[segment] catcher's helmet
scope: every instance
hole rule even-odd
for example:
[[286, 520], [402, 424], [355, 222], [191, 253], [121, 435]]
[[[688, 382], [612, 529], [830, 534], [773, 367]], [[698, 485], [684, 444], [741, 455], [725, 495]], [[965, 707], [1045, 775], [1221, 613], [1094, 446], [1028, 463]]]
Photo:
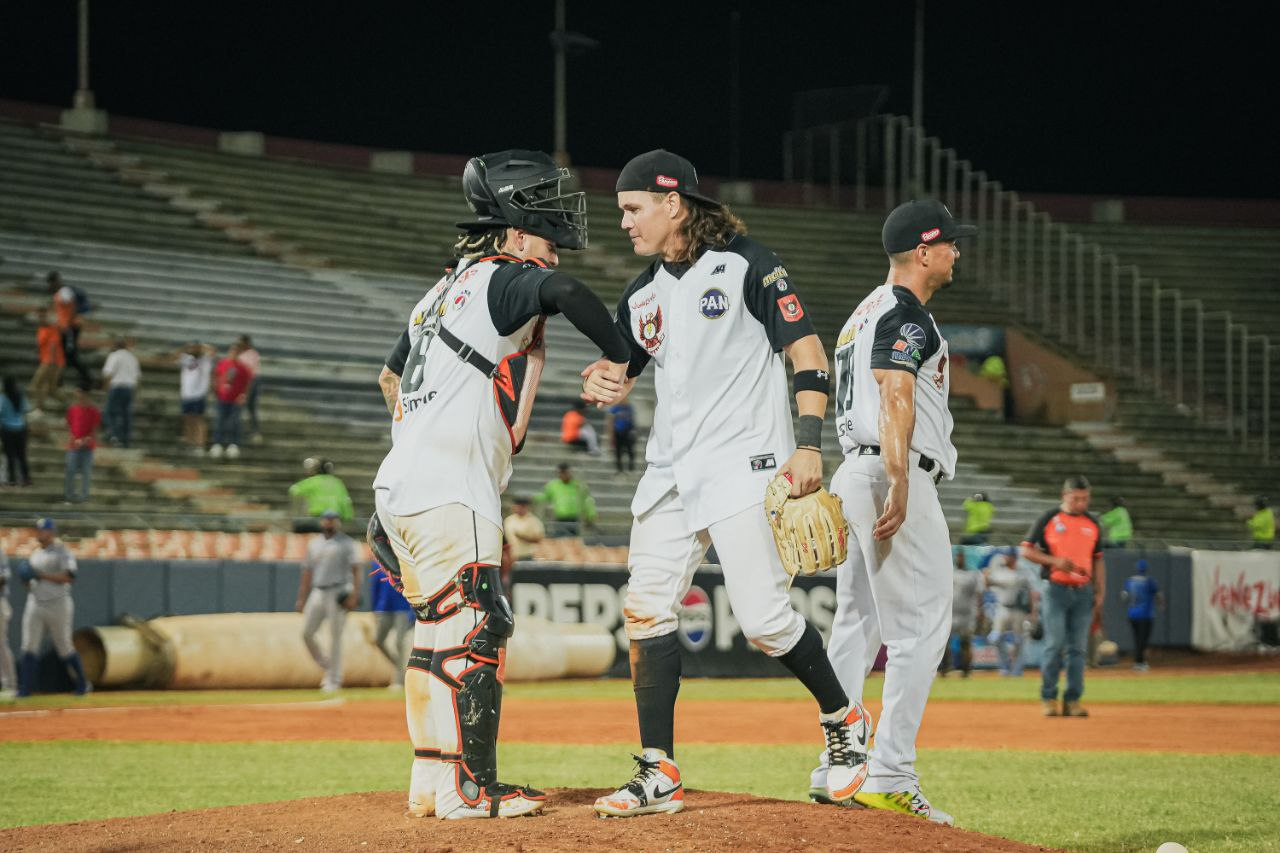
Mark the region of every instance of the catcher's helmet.
[[550, 156], [540, 151], [524, 150], [509, 150], [473, 158], [468, 162], [463, 175], [464, 196], [476, 217], [474, 221], [457, 223], [458, 227], [469, 230], [505, 227], [520, 228], [554, 243], [558, 248], [581, 249], [587, 246], [587, 229], [585, 192], [564, 192], [563, 183], [571, 177], [569, 170], [558, 166]]

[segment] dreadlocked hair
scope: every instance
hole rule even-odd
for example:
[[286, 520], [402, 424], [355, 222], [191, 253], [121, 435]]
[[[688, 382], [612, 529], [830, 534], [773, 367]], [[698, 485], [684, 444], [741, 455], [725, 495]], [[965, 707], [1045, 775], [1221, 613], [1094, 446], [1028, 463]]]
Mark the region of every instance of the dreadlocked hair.
[[747, 227], [744, 221], [723, 204], [709, 205], [694, 201], [682, 196], [681, 200], [688, 214], [679, 227], [683, 243], [680, 257], [676, 258], [676, 262], [694, 263], [703, 247], [708, 246], [714, 249], [723, 249], [735, 236], [747, 234]]
[[500, 227], [461, 233], [454, 245], [455, 256], [460, 259], [474, 259], [491, 255], [500, 254], [502, 245], [505, 241], [506, 227]]

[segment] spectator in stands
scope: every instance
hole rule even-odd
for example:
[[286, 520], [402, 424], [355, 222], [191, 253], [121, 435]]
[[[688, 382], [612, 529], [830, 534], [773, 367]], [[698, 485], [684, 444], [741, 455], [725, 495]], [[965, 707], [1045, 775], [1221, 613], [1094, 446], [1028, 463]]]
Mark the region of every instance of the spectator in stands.
[[295, 521], [294, 530], [300, 532], [310, 532], [318, 529], [313, 519], [323, 516], [327, 512], [334, 512], [343, 521], [351, 521], [354, 516], [353, 505], [344, 482], [334, 474], [335, 466], [331, 461], [318, 457], [309, 457], [303, 461], [302, 465], [307, 477], [290, 485], [289, 492], [295, 515], [306, 517]]
[[412, 608], [407, 601], [388, 580], [376, 559], [371, 565], [369, 597], [371, 609], [375, 615], [375, 644], [393, 666], [393, 676], [388, 688], [402, 693], [404, 687], [405, 673], [412, 645], [411, 640], [415, 619]]
[[1276, 521], [1267, 496], [1258, 496], [1255, 500], [1255, 512], [1246, 522], [1251, 539], [1253, 548], [1266, 550], [1272, 548], [1275, 540], [1275, 531]]
[[214, 368], [214, 389], [217, 400], [217, 410], [213, 440], [209, 453], [213, 459], [221, 458], [225, 450], [227, 458], [233, 460], [239, 458], [240, 452], [242, 409], [246, 401], [252, 372], [238, 359], [241, 352], [241, 346], [238, 342], [231, 345], [226, 356]]
[[[1100, 618], [1105, 587], [1105, 567], [1101, 546], [1101, 530], [1097, 520], [1087, 512], [1091, 494], [1088, 479], [1075, 475], [1064, 482], [1060, 505], [1046, 512], [1034, 523], [1021, 547], [1022, 557], [1042, 567], [1042, 576], [1049, 581], [1042, 603], [1045, 637], [1041, 687], [1042, 711], [1045, 716], [1087, 717], [1089, 713], [1079, 704], [1084, 688], [1086, 649], [1092, 624]], [[1065, 659], [1067, 683], [1061, 710], [1057, 704], [1058, 680]]]
[[1124, 497], [1116, 496], [1111, 499], [1112, 507], [1098, 518], [1103, 530], [1104, 547], [1127, 547], [1133, 536], [1133, 529], [1132, 522]]
[[[88, 386], [81, 386], [77, 391], [75, 402], [66, 411], [66, 421], [69, 429], [64, 482], [64, 500], [67, 504], [87, 501], [90, 494], [94, 451], [96, 447], [95, 435], [102, 421], [101, 411], [94, 405]], [[77, 476], [80, 481], [79, 495], [74, 489]]]
[[1146, 660], [1146, 651], [1151, 634], [1156, 610], [1164, 608], [1164, 598], [1154, 579], [1148, 576], [1148, 563], [1144, 560], [1137, 560], [1135, 574], [1126, 579], [1121, 595], [1121, 600], [1128, 605], [1127, 613], [1133, 633], [1135, 654], [1134, 670], [1145, 672], [1150, 668]]
[[1022, 650], [1028, 632], [1039, 620], [1038, 608], [1039, 596], [1034, 587], [1034, 576], [1019, 567], [1016, 553], [1002, 553], [992, 558], [985, 572], [987, 586], [995, 592], [997, 608], [990, 639], [997, 647], [1000, 660], [1000, 672], [1002, 676], [1020, 677], [1023, 671]]
[[17, 688], [15, 662], [9, 643], [9, 626], [12, 615], [12, 609], [8, 599], [7, 585], [10, 577], [10, 567], [5, 553], [0, 550], [0, 700], [10, 700], [14, 698]]
[[206, 406], [213, 366], [214, 347], [194, 341], [173, 355], [180, 367], [180, 401], [183, 418], [183, 443], [191, 445], [196, 456], [204, 455], [207, 435]]
[[78, 372], [78, 385], [91, 386], [91, 376], [82, 361], [79, 341], [81, 332], [81, 315], [90, 311], [88, 299], [83, 290], [63, 284], [58, 271], [52, 271], [46, 276], [47, 291], [50, 295], [60, 335], [65, 364]]
[[549, 506], [552, 522], [548, 533], [552, 537], [577, 536], [581, 534], [582, 522], [593, 526], [597, 515], [595, 503], [586, 484], [573, 477], [571, 466], [567, 463], [561, 463], [558, 467], [558, 477], [548, 482], [536, 500]]
[[610, 420], [610, 428], [615, 455], [617, 473], [623, 473], [623, 455], [627, 455], [627, 471], [635, 471], [635, 414], [633, 406], [625, 400], [606, 409]]
[[246, 396], [245, 408], [250, 420], [250, 442], [255, 445], [261, 444], [262, 440], [258, 411], [258, 400], [260, 385], [261, 358], [259, 353], [254, 347], [249, 335], [241, 335], [237, 342], [241, 347], [238, 359], [250, 372], [250, 381]]
[[566, 411], [562, 418], [561, 431], [561, 442], [568, 446], [588, 451], [591, 455], [596, 455], [600, 452], [598, 436], [593, 426], [586, 421], [585, 414], [586, 405], [584, 401], [578, 400], [573, 403], [570, 409]]
[[966, 514], [965, 536], [962, 544], [969, 545], [985, 545], [991, 530], [991, 524], [994, 513], [994, 507], [985, 492], [978, 492], [964, 500], [962, 506]]
[[40, 309], [38, 313], [38, 325], [36, 336], [39, 364], [31, 382], [30, 391], [35, 403], [33, 414], [42, 412], [47, 403], [47, 398], [52, 394], [60, 403], [63, 398], [58, 387], [65, 362], [60, 331], [56, 323], [52, 322], [47, 309]]
[[953, 669], [960, 669], [963, 678], [969, 678], [972, 667], [972, 639], [977, 627], [978, 617], [982, 607], [983, 575], [979, 572], [966, 569], [965, 551], [957, 548], [954, 555], [955, 569], [953, 575], [952, 632], [947, 652], [943, 656], [939, 670], [944, 677]]
[[31, 411], [29, 402], [14, 376], [6, 376], [3, 381], [3, 393], [0, 397], [0, 445], [3, 449], [7, 471], [7, 478], [3, 485], [28, 487], [32, 485], [27, 452], [28, 427], [27, 416]]
[[[303, 563], [296, 609], [303, 614], [303, 639], [313, 659], [324, 672], [321, 690], [332, 693], [340, 689], [343, 680], [342, 635], [347, 614], [360, 603], [360, 578], [363, 567], [357, 546], [351, 538], [341, 531], [337, 512], [329, 511], [322, 515], [321, 532], [310, 540]], [[322, 625], [328, 623], [330, 640], [328, 654], [321, 648], [315, 636]]]
[[512, 500], [512, 512], [504, 521], [504, 531], [506, 539], [511, 548], [513, 560], [525, 560], [534, 559], [536, 545], [544, 539], [546, 532], [542, 521], [530, 511], [530, 499], [522, 497], [517, 497]]
[[132, 351], [132, 341], [118, 336], [103, 366], [103, 376], [108, 388], [105, 412], [108, 440], [113, 444], [127, 448], [131, 446], [132, 422], [136, 390], [141, 378], [140, 363]]

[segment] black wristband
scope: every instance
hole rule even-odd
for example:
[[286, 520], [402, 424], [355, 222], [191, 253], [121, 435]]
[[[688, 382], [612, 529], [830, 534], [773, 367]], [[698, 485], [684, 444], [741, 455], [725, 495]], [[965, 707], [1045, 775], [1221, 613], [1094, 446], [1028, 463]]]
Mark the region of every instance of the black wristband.
[[829, 394], [830, 384], [829, 371], [816, 369], [795, 371], [793, 378], [793, 390], [796, 394], [801, 391], [813, 391], [824, 394]]
[[796, 441], [797, 447], [808, 447], [820, 450], [823, 425], [823, 418], [813, 415], [799, 415], [796, 433]]

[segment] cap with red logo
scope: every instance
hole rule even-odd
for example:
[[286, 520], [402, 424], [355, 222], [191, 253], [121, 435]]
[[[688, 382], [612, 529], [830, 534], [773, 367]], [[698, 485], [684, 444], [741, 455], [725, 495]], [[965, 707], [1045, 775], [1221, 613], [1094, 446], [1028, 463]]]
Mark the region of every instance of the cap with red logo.
[[658, 149], [637, 156], [627, 163], [620, 173], [616, 185], [616, 192], [641, 191], [664, 193], [674, 191], [683, 196], [711, 205], [719, 205], [718, 201], [700, 193], [697, 172], [690, 161], [664, 149]]
[[950, 240], [976, 235], [978, 228], [973, 225], [958, 223], [944, 204], [936, 200], [912, 200], [896, 207], [886, 219], [882, 231], [882, 243], [886, 253], [892, 255], [913, 250], [917, 245]]

